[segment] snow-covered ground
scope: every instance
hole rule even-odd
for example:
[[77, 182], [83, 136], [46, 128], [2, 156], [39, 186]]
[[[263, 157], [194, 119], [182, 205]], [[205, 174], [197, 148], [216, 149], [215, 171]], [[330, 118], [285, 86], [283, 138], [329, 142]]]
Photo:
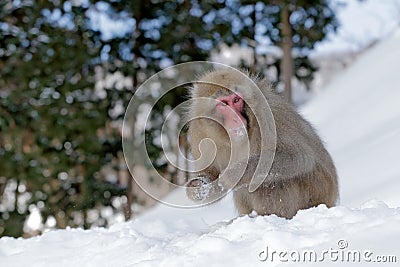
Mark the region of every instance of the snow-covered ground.
[[[159, 205], [140, 217], [129, 222], [116, 224], [108, 229], [99, 228], [90, 230], [72, 229], [52, 231], [27, 240], [4, 237], [0, 239], [0, 266], [201, 266], [261, 266], [292, 265], [308, 266], [316, 261], [324, 266], [353, 265], [353, 261], [366, 263], [370, 266], [398, 266], [400, 259], [400, 193], [400, 167], [399, 162], [400, 131], [400, 31], [370, 50], [301, 111], [316, 126], [336, 162], [340, 178], [341, 206], [329, 209], [323, 206], [301, 211], [290, 221], [275, 216], [241, 217], [228, 222], [236, 216], [229, 196], [216, 204], [198, 209], [181, 209]], [[179, 197], [178, 192], [173, 192], [168, 198]], [[384, 261], [398, 262], [381, 264]]]
[[[351, 209], [344, 207], [328, 208], [321, 206], [300, 212], [291, 221], [273, 216], [251, 218], [243, 217], [236, 219], [230, 224], [222, 223], [210, 225], [202, 221], [202, 214], [185, 218], [173, 218], [177, 212], [173, 212], [169, 217], [148, 219], [140, 218], [127, 223], [117, 224], [108, 229], [99, 228], [87, 231], [76, 229], [53, 231], [27, 240], [7, 238], [0, 239], [0, 266], [156, 266], [276, 266], [285, 261], [289, 263], [301, 262], [304, 267], [310, 264], [306, 259], [312, 255], [312, 260], [321, 261], [325, 267], [330, 264], [347, 263], [359, 257], [361, 262], [374, 261], [379, 256], [396, 256], [399, 262], [399, 242], [400, 209], [389, 209], [384, 203], [370, 202], [359, 209]], [[371, 262], [368, 266], [374, 266]]]

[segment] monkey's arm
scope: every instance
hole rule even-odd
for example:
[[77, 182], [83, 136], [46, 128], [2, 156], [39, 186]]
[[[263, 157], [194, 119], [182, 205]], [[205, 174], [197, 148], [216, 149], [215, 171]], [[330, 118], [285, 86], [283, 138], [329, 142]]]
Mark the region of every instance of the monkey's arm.
[[[265, 174], [264, 183], [269, 183], [278, 180], [287, 179], [305, 174], [313, 171], [316, 162], [313, 156], [313, 153], [309, 154], [303, 149], [290, 149], [290, 147], [278, 147], [275, 154], [274, 160], [268, 174]], [[224, 188], [228, 188], [244, 186], [248, 186], [253, 178], [258, 164], [263, 164], [259, 155], [254, 155], [249, 157], [248, 161], [242, 161], [225, 170], [219, 179], [219, 184]], [[244, 168], [246, 168], [242, 177], [238, 177]]]

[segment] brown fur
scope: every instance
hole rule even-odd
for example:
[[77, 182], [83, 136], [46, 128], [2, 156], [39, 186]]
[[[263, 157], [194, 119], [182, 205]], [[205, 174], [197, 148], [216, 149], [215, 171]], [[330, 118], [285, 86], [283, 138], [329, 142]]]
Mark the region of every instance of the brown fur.
[[[244, 109], [248, 119], [248, 135], [250, 143], [250, 158], [246, 166], [246, 171], [234, 190], [234, 203], [240, 214], [247, 214], [255, 210], [258, 214], [265, 215], [274, 214], [287, 218], [292, 218], [298, 210], [324, 204], [331, 208], [336, 204], [338, 197], [338, 184], [336, 171], [332, 160], [319, 138], [310, 124], [297, 113], [292, 105], [288, 103], [280, 96], [275, 94], [267, 82], [252, 76], [251, 78], [262, 91], [268, 102], [275, 120], [277, 139], [275, 157], [271, 169], [262, 185], [255, 192], [249, 193], [248, 186], [258, 162], [261, 149], [260, 132], [264, 130], [259, 128], [254, 115], [246, 105]], [[194, 179], [189, 182], [187, 192], [189, 197], [195, 200], [205, 200], [196, 198], [195, 192], [201, 188], [196, 180], [202, 179], [208, 183], [217, 179], [225, 169], [228, 177], [233, 177], [239, 172], [234, 168], [227, 170], [231, 148], [227, 133], [219, 123], [223, 124], [223, 120], [216, 115], [213, 101], [208, 104], [196, 102], [195, 97], [209, 97], [214, 99], [220, 95], [230, 93], [225, 87], [239, 91], [247, 102], [255, 106], [255, 112], [267, 112], [267, 108], [250, 90], [251, 84], [234, 70], [218, 70], [206, 74], [199, 80], [206, 82], [194, 86], [192, 93], [193, 100], [189, 113], [189, 117], [208, 116], [215, 118], [217, 122], [202, 118], [191, 121], [188, 133], [194, 158], [200, 158], [199, 142], [205, 138], [211, 138], [217, 146], [217, 156], [210, 166], [197, 174], [198, 179]], [[230, 181], [225, 179], [222, 183], [228, 186]], [[213, 188], [214, 191], [219, 192], [221, 188]], [[205, 154], [212, 148], [207, 147]], [[218, 187], [218, 183], [214, 183], [213, 187]], [[236, 166], [240, 166], [240, 162], [237, 162]]]

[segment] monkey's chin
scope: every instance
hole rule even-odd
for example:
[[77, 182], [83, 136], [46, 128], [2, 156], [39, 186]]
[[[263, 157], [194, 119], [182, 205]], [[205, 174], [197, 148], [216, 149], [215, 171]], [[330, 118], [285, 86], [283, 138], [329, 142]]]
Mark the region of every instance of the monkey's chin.
[[229, 133], [229, 136], [234, 140], [232, 141], [237, 141], [246, 140], [244, 139], [248, 138], [247, 133], [247, 129], [245, 127], [241, 126], [242, 127], [232, 128], [228, 129]]

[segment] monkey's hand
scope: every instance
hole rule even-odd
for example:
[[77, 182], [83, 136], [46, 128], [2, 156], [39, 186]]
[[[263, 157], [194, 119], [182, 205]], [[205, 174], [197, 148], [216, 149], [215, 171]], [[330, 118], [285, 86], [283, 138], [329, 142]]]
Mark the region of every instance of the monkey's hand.
[[197, 177], [192, 179], [188, 181], [186, 191], [188, 197], [192, 200], [196, 201], [200, 201], [205, 200], [212, 190], [212, 186], [211, 181], [212, 180], [207, 177], [203, 176], [199, 176]]
[[202, 201], [210, 199], [216, 197], [222, 193], [221, 189], [217, 185], [216, 187], [216, 182], [213, 183], [211, 179], [205, 176], [199, 176], [197, 177], [189, 180], [189, 181], [186, 185], [186, 194], [191, 200], [198, 201]]

